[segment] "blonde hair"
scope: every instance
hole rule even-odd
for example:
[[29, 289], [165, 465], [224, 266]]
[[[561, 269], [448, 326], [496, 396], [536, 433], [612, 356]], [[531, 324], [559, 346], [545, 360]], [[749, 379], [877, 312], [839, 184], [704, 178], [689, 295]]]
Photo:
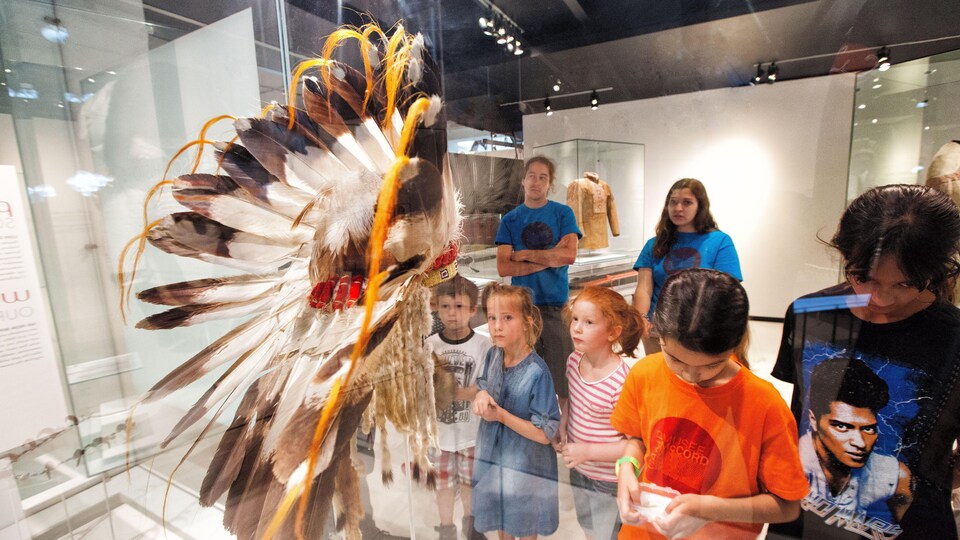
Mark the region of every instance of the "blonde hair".
[[533, 303], [532, 296], [529, 290], [523, 287], [509, 286], [494, 282], [485, 286], [482, 295], [483, 314], [487, 317], [489, 302], [493, 297], [508, 297], [516, 300], [524, 325], [524, 335], [528, 346], [533, 347], [537, 341], [543, 329], [542, 317], [539, 310]]

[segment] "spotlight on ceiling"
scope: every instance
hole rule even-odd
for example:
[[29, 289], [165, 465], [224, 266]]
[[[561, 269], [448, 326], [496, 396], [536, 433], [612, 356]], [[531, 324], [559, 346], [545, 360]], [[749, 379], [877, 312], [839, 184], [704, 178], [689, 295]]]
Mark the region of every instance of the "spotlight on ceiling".
[[925, 99], [916, 103], [916, 108], [925, 108], [929, 106], [929, 101]]
[[753, 84], [758, 84], [762, 82], [766, 74], [761, 64], [757, 64], [757, 71], [753, 79]]
[[551, 116], [553, 113], [549, 98], [545, 98], [544, 102], [544, 106], [545, 110], [547, 116]]
[[878, 69], [880, 72], [887, 71], [891, 66], [890, 59], [890, 53], [889, 49], [885, 46], [880, 48], [877, 55]]
[[514, 51], [514, 55], [518, 56], [523, 54], [524, 52], [525, 51], [521, 48], [521, 44], [520, 41], [515, 41], [516, 45]]
[[594, 90], [591, 94], [591, 109], [593, 110], [597, 110], [599, 102], [598, 98], [598, 94], [596, 90]]
[[67, 30], [61, 23], [60, 19], [49, 16], [43, 17], [44, 25], [40, 31], [41, 35], [50, 42], [58, 44], [62, 44], [66, 42], [69, 36], [69, 32]]
[[561, 88], [562, 83], [560, 79], [557, 79], [552, 88], [555, 92], [559, 92]]
[[772, 84], [777, 80], [779, 72], [779, 68], [774, 61], [769, 66], [767, 70], [767, 81]]
[[478, 21], [480, 27], [482, 28], [486, 28], [487, 26], [487, 20], [485, 17], [481, 16]]

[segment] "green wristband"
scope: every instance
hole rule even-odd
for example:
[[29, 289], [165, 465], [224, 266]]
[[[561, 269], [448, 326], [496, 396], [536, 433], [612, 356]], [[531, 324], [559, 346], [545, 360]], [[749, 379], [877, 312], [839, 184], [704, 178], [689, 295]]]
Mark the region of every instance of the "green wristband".
[[641, 464], [636, 458], [627, 456], [628, 457], [622, 457], [617, 460], [615, 464], [615, 474], [619, 479], [620, 468], [621, 464], [628, 463], [633, 466], [636, 477], [639, 478], [641, 471]]

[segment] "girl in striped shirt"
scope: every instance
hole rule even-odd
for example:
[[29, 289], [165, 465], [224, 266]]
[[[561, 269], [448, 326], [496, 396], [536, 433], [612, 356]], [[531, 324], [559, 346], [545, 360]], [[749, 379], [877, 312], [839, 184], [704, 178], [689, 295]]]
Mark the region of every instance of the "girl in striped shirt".
[[587, 287], [565, 310], [575, 350], [567, 359], [566, 374], [570, 391], [569, 399], [564, 406], [556, 448], [562, 455], [565, 465], [569, 468], [578, 521], [589, 540], [608, 540], [617, 536], [620, 524], [616, 501], [617, 481], [614, 469], [614, 461], [624, 453], [625, 439], [610, 423], [610, 416], [618, 400], [629, 369], [620, 354], [632, 356], [639, 343], [643, 327], [641, 314], [614, 291], [600, 287]]

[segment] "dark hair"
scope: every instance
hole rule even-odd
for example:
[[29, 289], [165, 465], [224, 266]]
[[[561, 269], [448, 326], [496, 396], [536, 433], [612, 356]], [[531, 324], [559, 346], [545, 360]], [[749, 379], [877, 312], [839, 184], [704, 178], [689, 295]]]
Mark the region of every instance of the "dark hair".
[[526, 160], [524, 164], [524, 177], [531, 166], [536, 163], [540, 163], [544, 165], [548, 168], [550, 179], [550, 187], [552, 188], [555, 182], [556, 168], [554, 161], [547, 157], [542, 155], [537, 155]]
[[746, 292], [738, 280], [729, 274], [717, 270], [697, 268], [684, 270], [670, 276], [663, 285], [654, 315], [654, 326], [662, 338], [672, 338], [688, 350], [708, 354], [719, 354], [735, 349], [739, 352], [739, 347], [746, 333], [749, 313], [749, 304]]
[[696, 232], [702, 234], [717, 229], [717, 224], [710, 210], [710, 203], [704, 184], [698, 180], [691, 178], [684, 178], [674, 183], [668, 191], [660, 217], [655, 230], [655, 240], [653, 248], [653, 254], [655, 258], [664, 258], [676, 241], [677, 227], [669, 217], [669, 201], [674, 192], [685, 188], [689, 189], [697, 200], [698, 210], [693, 222]]
[[439, 284], [434, 290], [434, 297], [463, 295], [469, 298], [471, 308], [476, 307], [479, 294], [479, 289], [473, 282], [457, 273], [454, 277]]
[[816, 418], [829, 412], [832, 402], [841, 402], [859, 408], [868, 408], [875, 414], [889, 402], [889, 385], [862, 361], [843, 357], [827, 359], [815, 366], [811, 374], [809, 386], [809, 409]]
[[503, 285], [497, 282], [492, 282], [484, 287], [482, 295], [482, 305], [485, 318], [488, 312], [490, 299], [496, 296], [503, 296], [512, 297], [517, 303], [524, 322], [524, 331], [528, 346], [534, 347], [543, 329], [542, 317], [538, 308], [533, 304], [532, 295], [529, 289], [524, 287]]
[[596, 286], [588, 286], [577, 295], [575, 299], [564, 308], [563, 315], [565, 322], [569, 325], [572, 315], [572, 307], [576, 302], [585, 301], [592, 303], [598, 308], [609, 326], [620, 326], [621, 330], [615, 341], [619, 346], [619, 352], [634, 358], [634, 353], [639, 344], [643, 329], [642, 316], [637, 309], [626, 302], [622, 295], [608, 288]]
[[932, 188], [916, 185], [890, 185], [871, 189], [858, 197], [846, 209], [830, 244], [840, 252], [844, 260], [844, 268], [847, 274], [861, 281], [868, 279], [880, 256], [889, 254], [894, 257], [900, 270], [906, 275], [912, 288], [933, 291], [938, 297], [947, 295], [953, 281], [960, 272], [958, 257], [960, 250], [960, 211], [948, 196]]

